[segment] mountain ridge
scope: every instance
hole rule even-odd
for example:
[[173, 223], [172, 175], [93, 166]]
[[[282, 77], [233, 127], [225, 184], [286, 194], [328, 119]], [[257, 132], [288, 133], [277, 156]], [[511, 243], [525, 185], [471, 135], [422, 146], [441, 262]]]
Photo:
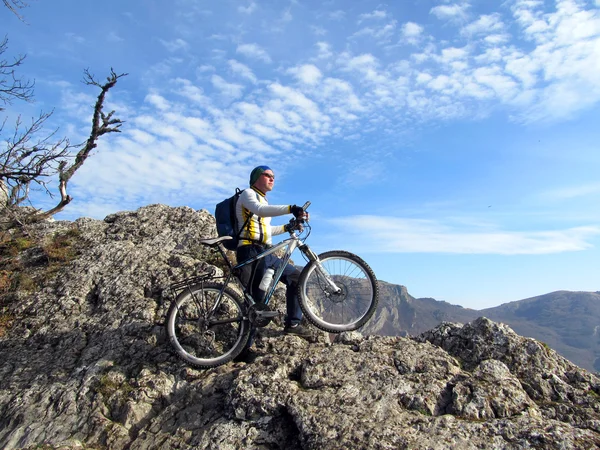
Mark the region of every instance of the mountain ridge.
[[[541, 340], [564, 356], [580, 366], [593, 371], [600, 371], [600, 293], [591, 291], [572, 291], [560, 290], [537, 296], [510, 302], [494, 307], [477, 310], [430, 298], [418, 298], [411, 296], [405, 286], [380, 281], [383, 299], [378, 315], [384, 314], [384, 318], [376, 316], [366, 327], [370, 334], [396, 335], [417, 334], [424, 332], [446, 321], [465, 323], [482, 316], [507, 324], [521, 335]], [[578, 313], [577, 305], [584, 309]], [[398, 308], [397, 313], [391, 310]]]

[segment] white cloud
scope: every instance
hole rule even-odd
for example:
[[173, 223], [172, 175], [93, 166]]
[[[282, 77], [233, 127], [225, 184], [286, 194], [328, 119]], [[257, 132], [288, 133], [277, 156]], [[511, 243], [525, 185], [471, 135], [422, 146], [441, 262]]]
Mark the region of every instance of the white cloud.
[[351, 37], [353, 38], [365, 36], [370, 36], [377, 40], [383, 41], [387, 41], [394, 35], [396, 28], [396, 20], [377, 28], [373, 27], [367, 27], [363, 28], [355, 33]]
[[210, 65], [202, 65], [198, 67], [197, 70], [198, 73], [213, 72], [216, 70], [214, 66]]
[[413, 22], [408, 22], [402, 25], [401, 33], [403, 40], [411, 44], [415, 44], [418, 43], [422, 35], [424, 28], [420, 25]]
[[330, 46], [327, 42], [317, 42], [316, 47], [317, 45], [318, 51], [318, 59], [328, 59], [332, 57], [333, 53]]
[[258, 82], [257, 78], [249, 67], [235, 60], [231, 59], [228, 63], [232, 71], [240, 76], [249, 80], [254, 84]]
[[486, 86], [494, 90], [498, 97], [504, 100], [509, 100], [517, 94], [518, 90], [518, 84], [512, 79], [504, 74], [500, 67], [496, 66], [492, 66], [488, 67], [483, 67], [476, 69], [473, 73], [473, 77], [479, 85]]
[[310, 28], [315, 36], [323, 36], [327, 34], [327, 30], [324, 28], [320, 26], [312, 25], [311, 24], [309, 28]]
[[495, 46], [508, 43], [510, 40], [510, 36], [507, 34], [491, 34], [484, 37], [483, 42], [491, 46]]
[[350, 57], [352, 55], [346, 54], [342, 54], [342, 58], [349, 58], [346, 63], [346, 67], [351, 70], [363, 71], [364, 72], [375, 69], [378, 65], [378, 59], [370, 53], [367, 53], [354, 57]]
[[298, 91], [282, 85], [278, 83], [272, 83], [269, 87], [273, 94], [290, 106], [295, 107], [299, 113], [314, 121], [327, 121], [326, 117], [322, 115], [317, 104]]
[[510, 59], [506, 68], [531, 85], [536, 81], [541, 80], [536, 85], [536, 96], [532, 98], [531, 106], [520, 115], [522, 121], [554, 120], [568, 118], [578, 111], [600, 101], [600, 80], [596, 75], [600, 70], [600, 15], [598, 11], [582, 10], [582, 4], [573, 0], [564, 0], [557, 3], [557, 10], [552, 13], [543, 14], [540, 3], [519, 1], [513, 5], [513, 14], [527, 37], [536, 43], [536, 47], [526, 55]]
[[289, 8], [282, 13], [281, 21], [284, 23], [289, 22], [293, 20], [293, 14], [292, 16], [291, 11]]
[[164, 97], [160, 95], [155, 93], [151, 93], [146, 96], [144, 100], [158, 109], [162, 111], [168, 110], [170, 108], [170, 104]]
[[143, 145], [150, 145], [156, 142], [156, 137], [145, 131], [137, 129], [134, 129], [127, 132], [131, 136], [133, 141]]
[[525, 55], [521, 53], [514, 53], [506, 57], [505, 71], [516, 78], [522, 83], [523, 87], [527, 88], [535, 86], [538, 80], [538, 73], [541, 69], [540, 63], [529, 55]]
[[179, 38], [171, 41], [166, 41], [162, 39], [159, 39], [159, 42], [170, 52], [185, 51], [189, 49], [189, 44], [184, 40]]
[[466, 20], [468, 16], [468, 11], [469, 6], [466, 2], [462, 4], [440, 5], [432, 8], [429, 13], [435, 15], [439, 19], [443, 20], [447, 20], [457, 22]]
[[122, 37], [120, 37], [118, 33], [114, 31], [111, 31], [107, 36], [107, 41], [114, 43], [121, 43], [125, 41]]
[[330, 19], [334, 20], [339, 21], [343, 20], [346, 16], [346, 12], [343, 10], [335, 10], [337, 11], [330, 12], [328, 16], [329, 16]]
[[247, 7], [242, 6], [238, 6], [238, 12], [246, 14], [251, 14], [256, 10], [257, 6], [255, 2], [251, 2]]
[[72, 89], [71, 85], [64, 85], [61, 94], [61, 106], [68, 114], [68, 115], [77, 119], [87, 121], [90, 117], [90, 105], [93, 105], [96, 100], [93, 96], [83, 92], [77, 92]]
[[306, 64], [301, 66], [292, 68], [287, 71], [295, 76], [300, 82], [306, 84], [311, 85], [315, 85], [321, 80], [323, 76], [320, 70], [315, 66], [311, 64]]
[[429, 73], [423, 72], [421, 72], [417, 74], [416, 79], [417, 84], [425, 84], [432, 80], [434, 78]]
[[351, 111], [358, 112], [364, 112], [366, 110], [361, 101], [355, 93], [352, 85], [348, 82], [344, 80], [333, 78], [326, 78], [322, 84], [321, 93], [329, 102], [340, 105]]
[[500, 14], [496, 13], [493, 14], [480, 16], [477, 20], [465, 26], [461, 30], [461, 34], [469, 36], [480, 34], [489, 34], [502, 31], [504, 30], [504, 23], [502, 22]]
[[387, 16], [387, 12], [383, 10], [374, 10], [374, 11], [370, 13], [362, 14], [359, 17], [358, 24], [366, 20], [376, 20], [385, 19]]
[[443, 63], [443, 64], [447, 64], [453, 61], [457, 60], [461, 60], [466, 58], [469, 56], [469, 52], [468, 48], [463, 48], [450, 47], [442, 49], [441, 54], [439, 57], [439, 61]]
[[340, 234], [350, 241], [357, 239], [371, 250], [377, 252], [404, 253], [408, 252], [419, 253], [495, 254], [506, 255], [544, 254], [559, 253], [584, 250], [592, 247], [590, 240], [600, 234], [600, 227], [592, 226], [577, 227], [563, 230], [543, 231], [502, 231], [452, 226], [431, 220], [409, 219], [394, 217], [362, 216], [354, 216], [331, 220], [340, 230]]
[[74, 42], [79, 44], [83, 44], [87, 41], [86, 40], [85, 38], [81, 36], [71, 32], [68, 32], [64, 34], [68, 39], [69, 42]]
[[446, 94], [454, 94], [461, 89], [461, 85], [457, 81], [446, 75], [439, 75], [427, 83], [428, 87], [434, 90], [443, 92]]
[[548, 191], [542, 194], [541, 197], [547, 200], [554, 201], [558, 200], [560, 201], [591, 196], [596, 196], [600, 194], [600, 183], [590, 183], [577, 186], [564, 187]]
[[231, 83], [226, 82], [223, 78], [215, 74], [211, 77], [211, 81], [214, 87], [219, 90], [221, 94], [227, 97], [235, 99], [241, 97], [245, 86], [239, 84]]
[[540, 35], [545, 33], [548, 29], [548, 24], [543, 16], [543, 11], [535, 9], [543, 7], [543, 2], [535, 0], [516, 0], [512, 6], [513, 14], [516, 19], [518, 24], [523, 28], [526, 36], [532, 39], [535, 39], [535, 35]]
[[272, 61], [269, 55], [263, 48], [256, 44], [242, 44], [237, 47], [236, 52], [244, 55], [250, 58], [260, 60], [267, 63], [271, 63]]
[[190, 101], [194, 104], [205, 106], [212, 104], [209, 98], [205, 96], [202, 89], [194, 85], [188, 80], [178, 78], [173, 81], [177, 86], [174, 92]]
[[252, 131], [260, 137], [271, 141], [275, 141], [282, 138], [283, 134], [274, 129], [275, 128], [265, 126], [259, 123], [252, 125]]

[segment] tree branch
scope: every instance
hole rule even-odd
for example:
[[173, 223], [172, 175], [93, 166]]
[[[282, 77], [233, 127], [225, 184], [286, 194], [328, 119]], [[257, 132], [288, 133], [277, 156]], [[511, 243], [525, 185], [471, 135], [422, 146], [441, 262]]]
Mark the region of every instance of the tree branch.
[[[15, 69], [24, 63], [26, 56], [20, 55], [10, 62], [6, 59], [0, 59], [0, 102], [4, 105], [10, 105], [15, 100], [23, 100], [29, 102], [33, 101], [33, 97], [35, 82], [28, 80], [23, 80], [15, 75]], [[5, 37], [0, 43], [0, 55], [2, 55], [7, 51], [9, 38]], [[0, 111], [6, 109], [0, 106]]]
[[97, 82], [87, 69], [84, 72], [84, 84], [96, 86], [100, 88], [100, 93], [95, 104], [90, 135], [83, 147], [78, 151], [73, 164], [67, 167], [66, 162], [61, 163], [59, 167], [59, 191], [61, 195], [61, 199], [55, 207], [45, 212], [36, 214], [32, 219], [36, 221], [42, 220], [51, 216], [61, 211], [64, 207], [70, 203], [72, 199], [67, 192], [67, 187], [68, 183], [77, 170], [80, 168], [89, 156], [92, 150], [97, 147], [97, 141], [99, 137], [107, 133], [118, 132], [123, 122], [117, 118], [112, 118], [114, 111], [111, 111], [108, 115], [104, 115], [102, 111], [107, 93], [111, 88], [115, 86], [119, 78], [128, 75], [127, 72], [117, 75], [111, 67], [110, 75], [104, 85]]
[[3, 0], [4, 5], [12, 12], [22, 21], [24, 21], [23, 17], [20, 15], [18, 10], [22, 9], [30, 5], [24, 1], [22, 0]]

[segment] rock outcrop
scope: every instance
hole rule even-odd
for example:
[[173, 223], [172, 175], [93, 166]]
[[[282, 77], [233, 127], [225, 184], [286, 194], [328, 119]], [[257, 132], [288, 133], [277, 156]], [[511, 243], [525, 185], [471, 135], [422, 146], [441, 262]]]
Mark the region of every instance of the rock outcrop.
[[320, 332], [311, 341], [282, 334], [277, 323], [261, 329], [256, 341], [257, 358], [251, 363], [233, 363], [211, 370], [197, 370], [178, 360], [170, 350], [163, 325], [170, 300], [164, 289], [174, 281], [193, 275], [210, 264], [220, 264], [217, 256], [197, 242], [214, 233], [214, 219], [205, 211], [153, 205], [135, 211], [114, 214], [101, 221], [88, 219], [32, 225], [25, 236], [4, 235], [0, 284], [0, 448], [130, 449], [219, 448], [345, 449], [350, 448], [490, 448], [597, 448], [600, 444], [600, 379], [572, 364], [536, 340], [520, 337], [506, 326], [481, 318], [465, 325], [445, 323], [417, 337], [364, 336], [356, 332], [339, 335], [332, 341]]

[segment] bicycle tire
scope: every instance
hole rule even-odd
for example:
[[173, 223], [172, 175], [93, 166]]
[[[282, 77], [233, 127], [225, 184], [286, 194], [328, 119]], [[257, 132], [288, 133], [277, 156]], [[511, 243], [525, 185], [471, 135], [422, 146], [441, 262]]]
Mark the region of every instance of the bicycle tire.
[[346, 251], [329, 251], [318, 256], [320, 265], [342, 290], [339, 294], [333, 293], [317, 262], [313, 261], [306, 265], [299, 278], [298, 287], [298, 294], [301, 308], [308, 321], [321, 330], [332, 333], [337, 333], [359, 329], [370, 319], [376, 310], [379, 295], [377, 280], [374, 273], [367, 263], [359, 257]]
[[[238, 294], [228, 287], [224, 289], [222, 284], [208, 282], [190, 287], [178, 295], [171, 305], [168, 313], [167, 330], [170, 343], [178, 356], [189, 364], [201, 368], [210, 368], [222, 365], [232, 360], [242, 351], [248, 341], [250, 329], [244, 302]], [[223, 289], [223, 294], [218, 308], [213, 311], [218, 295]]]

